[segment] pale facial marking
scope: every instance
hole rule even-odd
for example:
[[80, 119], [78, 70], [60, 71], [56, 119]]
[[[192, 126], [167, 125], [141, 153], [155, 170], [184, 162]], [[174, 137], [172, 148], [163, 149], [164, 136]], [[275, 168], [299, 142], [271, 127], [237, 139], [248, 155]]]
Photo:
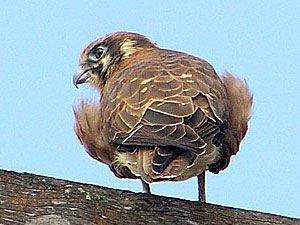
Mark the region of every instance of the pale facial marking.
[[137, 43], [135, 41], [129, 40], [125, 40], [125, 41], [121, 43], [120, 50], [123, 54], [124, 52], [124, 56], [127, 57], [135, 53], [136, 52], [136, 48], [132, 47]]

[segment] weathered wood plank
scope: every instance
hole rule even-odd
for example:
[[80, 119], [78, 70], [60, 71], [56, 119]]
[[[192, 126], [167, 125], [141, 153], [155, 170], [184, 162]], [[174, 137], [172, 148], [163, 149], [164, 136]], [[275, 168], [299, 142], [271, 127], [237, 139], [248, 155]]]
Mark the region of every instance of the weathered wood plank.
[[0, 170], [0, 224], [10, 225], [11, 224], [24, 224], [28, 225], [41, 224], [84, 224], [88, 225], [103, 224], [198, 224], [300, 224], [300, 220], [269, 214], [239, 209], [209, 204], [200, 204], [197, 202], [165, 197], [112, 189], [93, 185], [79, 183], [47, 177], [24, 173], [19, 173], [2, 170]]

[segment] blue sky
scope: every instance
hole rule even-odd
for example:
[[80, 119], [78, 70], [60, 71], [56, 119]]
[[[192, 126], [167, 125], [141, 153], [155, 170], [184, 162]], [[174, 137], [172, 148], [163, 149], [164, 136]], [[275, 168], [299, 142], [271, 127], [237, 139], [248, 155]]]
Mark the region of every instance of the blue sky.
[[[72, 76], [77, 68], [79, 55], [82, 49], [92, 41], [108, 33], [121, 30], [137, 32], [145, 35], [164, 48], [183, 51], [205, 59], [211, 63], [220, 75], [225, 69], [246, 79], [254, 95], [254, 112], [248, 133], [237, 156], [233, 157], [229, 168], [218, 175], [209, 174], [207, 178], [207, 200], [211, 203], [296, 217], [300, 217], [300, 94], [300, 1], [187, 1], [183, 4], [179, 1], [90, 1], [41, 1], [35, 4], [31, 1], [0, 1], [0, 30], [0, 75], [1, 79], [0, 98], [0, 168], [8, 170], [32, 173], [138, 192], [142, 190], [140, 182], [115, 178], [107, 167], [90, 158], [79, 143], [73, 131], [73, 120], [72, 106], [82, 98], [98, 98], [98, 93], [85, 86], [75, 89], [72, 83]], [[196, 178], [185, 182], [154, 184], [151, 189], [157, 194], [197, 200]]]

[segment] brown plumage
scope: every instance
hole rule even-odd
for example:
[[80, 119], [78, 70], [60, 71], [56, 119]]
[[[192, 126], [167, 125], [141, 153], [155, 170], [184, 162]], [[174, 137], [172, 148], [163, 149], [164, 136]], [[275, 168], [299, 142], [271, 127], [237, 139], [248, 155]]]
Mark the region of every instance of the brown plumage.
[[116, 32], [97, 40], [84, 49], [80, 58], [80, 66], [74, 76], [73, 81], [75, 86], [82, 83], [88, 83], [102, 93], [100, 102], [83, 101], [74, 109], [75, 117], [75, 132], [91, 157], [108, 165], [117, 177], [126, 178], [141, 179], [146, 192], [150, 192], [148, 183], [163, 181], [182, 181], [197, 175], [200, 182], [201, 201], [205, 201], [204, 176], [205, 169], [217, 174], [228, 166], [231, 156], [238, 152], [240, 143], [246, 134], [250, 117], [252, 104], [252, 96], [245, 82], [227, 72], [220, 78], [209, 63], [201, 59], [184, 53], [162, 49], [145, 37], [138, 34], [122, 32]]

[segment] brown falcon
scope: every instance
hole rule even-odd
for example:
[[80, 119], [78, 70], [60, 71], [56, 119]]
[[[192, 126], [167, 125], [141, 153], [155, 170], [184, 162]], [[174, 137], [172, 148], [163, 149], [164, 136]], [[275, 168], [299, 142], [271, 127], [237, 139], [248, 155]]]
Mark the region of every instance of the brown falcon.
[[103, 163], [107, 164], [117, 177], [124, 178], [141, 179], [145, 192], [150, 193], [149, 183], [164, 181], [181, 181], [198, 175], [199, 200], [205, 203], [205, 170], [218, 174], [228, 166], [231, 156], [236, 154], [239, 150], [239, 146], [247, 131], [252, 107], [252, 96], [245, 82], [227, 73], [219, 77], [212, 66], [207, 62], [199, 58], [183, 53], [159, 48], [154, 42], [139, 34], [124, 32], [115, 32], [93, 42], [84, 49], [80, 57], [80, 65], [73, 78], [74, 85], [85, 83], [89, 84], [100, 92], [101, 98], [100, 102], [83, 101], [74, 110], [76, 119], [74, 129], [79, 139], [91, 157]]

